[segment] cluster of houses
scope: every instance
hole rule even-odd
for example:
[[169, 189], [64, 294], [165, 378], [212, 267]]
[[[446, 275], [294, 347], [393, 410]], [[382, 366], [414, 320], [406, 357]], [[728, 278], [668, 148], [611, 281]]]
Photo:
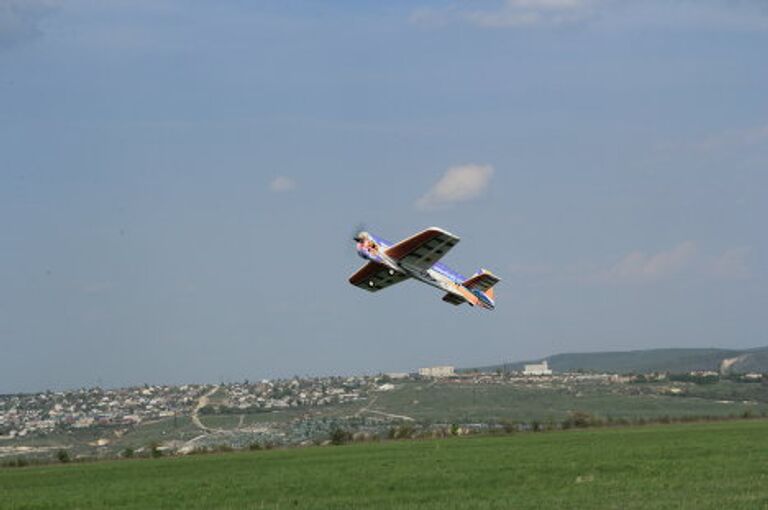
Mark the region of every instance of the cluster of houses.
[[329, 377], [265, 380], [255, 383], [247, 382], [223, 385], [223, 397], [211, 403], [210, 408], [212, 412], [246, 412], [254, 410], [269, 410], [302, 407], [314, 407], [355, 401], [364, 397], [365, 393], [374, 386], [377, 378], [366, 376], [352, 376], [348, 377]]
[[[0, 440], [44, 435], [53, 432], [104, 426], [133, 426], [159, 419], [192, 415], [202, 397], [216, 388], [212, 385], [146, 386], [116, 389], [91, 388], [68, 391], [50, 391], [33, 394], [0, 395]], [[350, 377], [296, 378], [224, 384], [208, 400], [208, 405], [198, 411], [202, 413], [240, 413], [341, 404], [365, 398], [368, 391], [376, 387], [377, 377], [354, 376]]]
[[98, 388], [83, 389], [71, 391], [51, 391], [34, 394], [0, 395], [0, 438], [21, 438], [31, 435], [43, 435], [57, 430], [80, 429], [95, 426], [122, 425], [137, 425], [145, 421], [164, 418], [189, 413], [207, 387], [196, 385], [177, 386], [148, 386], [109, 390]]

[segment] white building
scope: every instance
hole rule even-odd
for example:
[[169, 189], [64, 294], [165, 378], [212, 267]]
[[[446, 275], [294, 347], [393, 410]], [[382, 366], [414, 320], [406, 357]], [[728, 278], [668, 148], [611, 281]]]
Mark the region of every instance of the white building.
[[431, 367], [419, 368], [419, 375], [423, 377], [432, 377], [436, 378], [445, 377], [450, 377], [455, 375], [454, 368], [453, 366], [437, 366]]
[[526, 364], [524, 368], [523, 375], [552, 375], [552, 370], [548, 368], [548, 364], [545, 359], [541, 364]]

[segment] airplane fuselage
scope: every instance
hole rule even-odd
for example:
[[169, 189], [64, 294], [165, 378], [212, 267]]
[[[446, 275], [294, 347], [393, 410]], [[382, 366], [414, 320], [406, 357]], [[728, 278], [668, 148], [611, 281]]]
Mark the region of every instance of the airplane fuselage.
[[377, 262], [388, 267], [391, 275], [397, 272], [447, 292], [461, 297], [471, 305], [491, 309], [496, 308], [493, 300], [480, 290], [470, 289], [463, 285], [465, 277], [447, 266], [439, 262], [426, 269], [421, 268], [410, 265], [406, 262], [394, 260], [386, 254], [386, 250], [393, 245], [389, 242], [369, 233], [368, 239], [357, 243], [357, 252], [360, 257], [367, 260]]

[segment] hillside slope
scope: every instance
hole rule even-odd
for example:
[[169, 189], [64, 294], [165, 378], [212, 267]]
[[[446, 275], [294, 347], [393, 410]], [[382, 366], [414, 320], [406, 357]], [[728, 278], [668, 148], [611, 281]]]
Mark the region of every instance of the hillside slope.
[[[740, 350], [709, 348], [676, 348], [607, 352], [581, 353], [565, 353], [553, 355], [545, 358], [554, 372], [585, 371], [620, 373], [671, 372], [686, 372], [700, 370], [719, 370], [726, 359], [727, 371], [736, 373], [753, 372], [768, 372], [768, 346], [756, 349]], [[510, 363], [479, 368], [482, 371], [507, 370], [522, 370], [527, 363], [537, 363], [541, 360]]]

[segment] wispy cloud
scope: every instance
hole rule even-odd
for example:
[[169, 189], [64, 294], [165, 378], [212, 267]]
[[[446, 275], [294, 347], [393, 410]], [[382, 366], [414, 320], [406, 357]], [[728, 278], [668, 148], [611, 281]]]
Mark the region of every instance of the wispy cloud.
[[435, 209], [466, 201], [472, 200], [480, 196], [486, 189], [495, 169], [490, 165], [467, 164], [449, 168], [445, 173], [416, 203], [417, 207], [421, 209]]
[[425, 26], [437, 26], [455, 23], [466, 23], [482, 28], [510, 29], [532, 27], [559, 27], [597, 20], [616, 24], [623, 27], [657, 27], [661, 28], [696, 27], [708, 30], [717, 29], [748, 31], [768, 29], [768, 18], [765, 3], [761, 0], [744, 0], [739, 2], [723, 0], [700, 2], [693, 0], [633, 2], [626, 0], [500, 0], [485, 8], [477, 8], [478, 2], [453, 2], [446, 6], [419, 8], [413, 11], [408, 19], [412, 23]]
[[768, 122], [767, 124], [741, 129], [733, 130], [708, 137], [696, 143], [695, 147], [704, 151], [714, 150], [731, 147], [739, 147], [759, 145], [763, 144], [768, 145]]
[[768, 122], [746, 127], [728, 129], [706, 135], [684, 139], [671, 140], [660, 143], [655, 148], [658, 153], [675, 153], [680, 152], [707, 155], [722, 153], [729, 154], [735, 151], [761, 151], [768, 148]]
[[456, 6], [450, 6], [442, 8], [422, 7], [416, 9], [409, 14], [408, 21], [412, 24], [422, 26], [443, 26], [460, 19], [462, 12], [458, 11]]
[[286, 192], [295, 189], [296, 185], [295, 180], [289, 177], [283, 176], [276, 176], [271, 182], [269, 187], [271, 191], [276, 192]]
[[697, 252], [696, 244], [691, 241], [684, 241], [671, 249], [653, 254], [638, 251], [630, 252], [606, 271], [599, 272], [594, 279], [600, 282], [621, 284], [626, 283], [645, 283], [658, 281], [670, 277], [679, 273], [691, 264]]
[[482, 10], [472, 9], [455, 4], [442, 8], [423, 8], [415, 10], [409, 18], [411, 23], [425, 25], [442, 25], [452, 22], [461, 21], [485, 28], [500, 28], [521, 27], [541, 25], [561, 25], [581, 21], [593, 15], [593, 5], [603, 3], [608, 0], [506, 0], [496, 7]]
[[482, 27], [496, 28], [517, 27], [539, 25], [562, 25], [582, 21], [592, 15], [591, 7], [594, 2], [587, 0], [506, 0], [501, 8], [494, 10], [469, 12], [464, 15], [467, 21]]
[[727, 279], [743, 280], [749, 278], [751, 274], [747, 261], [749, 255], [751, 251], [749, 247], [735, 247], [727, 250], [718, 256], [713, 258], [705, 263], [705, 269], [708, 274], [712, 276]]
[[610, 284], [647, 284], [667, 280], [685, 274], [696, 277], [729, 280], [741, 280], [749, 278], [751, 274], [748, 264], [748, 257], [751, 250], [747, 247], [732, 247], [715, 256], [701, 253], [694, 241], [684, 241], [669, 249], [654, 253], [634, 251], [626, 255], [606, 270], [594, 272], [584, 279], [588, 282]]
[[0, 50], [14, 46], [40, 36], [42, 32], [39, 27], [40, 21], [57, 6], [57, 2], [53, 0], [0, 0]]

